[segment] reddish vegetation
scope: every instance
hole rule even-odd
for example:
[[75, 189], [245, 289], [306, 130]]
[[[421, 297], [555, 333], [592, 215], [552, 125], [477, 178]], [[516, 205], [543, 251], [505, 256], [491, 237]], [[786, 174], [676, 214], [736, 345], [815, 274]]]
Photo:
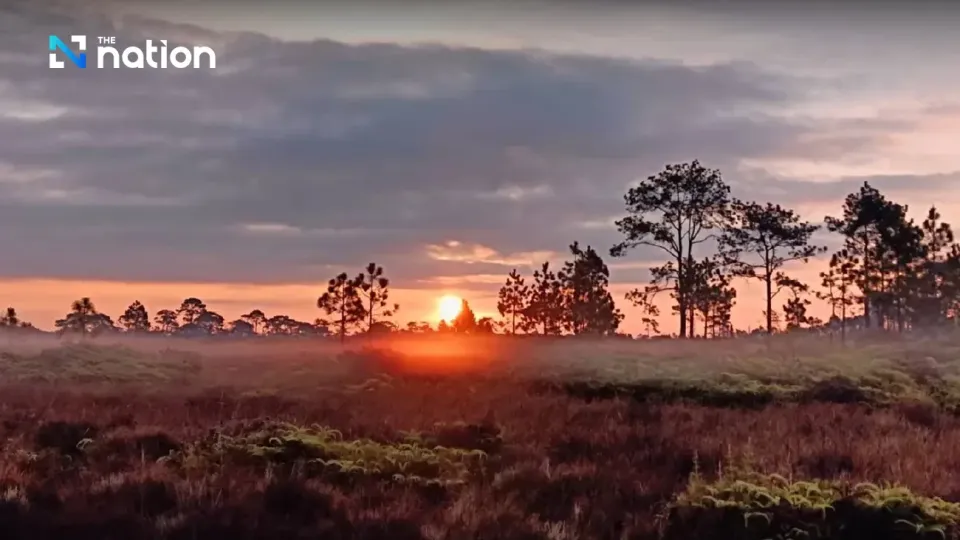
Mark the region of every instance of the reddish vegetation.
[[[746, 457], [760, 470], [789, 476], [899, 482], [922, 493], [960, 500], [960, 421], [927, 408], [872, 410], [860, 404], [774, 404], [756, 411], [677, 404], [658, 405], [612, 400], [588, 403], [569, 396], [536, 392], [515, 381], [459, 376], [441, 378], [399, 377], [390, 384], [357, 390], [323, 389], [301, 397], [254, 396], [231, 390], [180, 391], [174, 388], [108, 391], [15, 385], [1, 389], [0, 436], [5, 442], [0, 458], [0, 528], [3, 538], [58, 539], [85, 538], [281, 539], [285, 538], [480, 539], [655, 538], [662, 532], [665, 505], [684, 487], [696, 461], [708, 477], [728, 459]], [[499, 431], [500, 442], [483, 447], [491, 457], [469, 484], [454, 487], [401, 485], [382, 479], [325, 476], [296, 465], [271, 467], [236, 460], [205, 471], [184, 470], [157, 459], [209, 435], [217, 425], [240, 431], [267, 417], [300, 425], [321, 424], [341, 431], [345, 439], [366, 437], [385, 442], [399, 441], [402, 431], [419, 430], [446, 446], [472, 447], [481, 434]], [[469, 424], [456, 429], [436, 427], [459, 421]]]

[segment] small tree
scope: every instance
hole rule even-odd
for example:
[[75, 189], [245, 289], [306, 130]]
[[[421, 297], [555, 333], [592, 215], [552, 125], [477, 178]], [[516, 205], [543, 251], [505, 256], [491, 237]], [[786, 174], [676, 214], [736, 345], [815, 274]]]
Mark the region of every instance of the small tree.
[[773, 298], [784, 288], [775, 285], [789, 279], [780, 269], [792, 261], [806, 261], [819, 253], [823, 253], [827, 248], [809, 244], [810, 240], [819, 227], [804, 221], [793, 211], [770, 203], [763, 205], [735, 200], [732, 205], [734, 223], [722, 234], [721, 243], [734, 276], [760, 280], [765, 285], [766, 327], [768, 334], [773, 332], [772, 316], [773, 308]]
[[362, 285], [362, 276], [352, 279], [344, 272], [329, 281], [326, 292], [318, 298], [317, 303], [318, 308], [324, 311], [326, 315], [336, 317], [330, 321], [322, 320], [324, 326], [333, 326], [337, 328], [342, 344], [348, 332], [366, 320], [366, 309], [358, 290]]
[[809, 291], [809, 286], [793, 279], [787, 278], [783, 278], [779, 284], [781, 287], [789, 289], [792, 295], [783, 306], [784, 317], [787, 331], [798, 329], [808, 326], [816, 326], [822, 323], [820, 320], [807, 314], [807, 310], [811, 303], [805, 296]]
[[399, 304], [389, 304], [389, 279], [383, 276], [384, 269], [371, 261], [365, 269], [364, 273], [359, 276], [359, 294], [363, 297], [367, 315], [367, 332], [374, 330], [381, 317], [389, 318], [394, 316], [399, 309]]
[[558, 276], [563, 286], [565, 325], [570, 332], [576, 335], [585, 334], [607, 335], [616, 333], [623, 316], [616, 307], [612, 297], [608, 291], [609, 281], [609, 270], [599, 254], [590, 246], [583, 250], [576, 241], [569, 247], [574, 259], [565, 263], [563, 271]]
[[192, 297], [184, 300], [177, 311], [178, 315], [182, 318], [183, 325], [188, 325], [194, 323], [197, 317], [198, 317], [208, 308], [199, 298]]
[[264, 330], [267, 320], [267, 318], [262, 310], [259, 309], [255, 309], [250, 312], [241, 316], [241, 319], [252, 326], [253, 333], [259, 333]]
[[563, 298], [564, 299], [563, 285], [556, 275], [550, 268], [548, 262], [544, 262], [540, 269], [533, 273], [534, 283], [530, 293], [530, 300], [524, 313], [524, 320], [534, 329], [539, 325], [542, 335], [556, 335], [561, 333], [564, 314]]
[[239, 336], [250, 336], [256, 333], [253, 325], [248, 321], [242, 318], [230, 322], [227, 326], [229, 333]]
[[496, 324], [494, 320], [490, 317], [481, 317], [477, 322], [477, 327], [476, 329], [477, 333], [486, 334], [496, 334]]
[[21, 322], [16, 311], [14, 307], [7, 307], [2, 317], [0, 317], [0, 326], [7, 327], [18, 327]]
[[125, 330], [129, 332], [150, 332], [150, 321], [148, 312], [141, 302], [135, 301], [127, 308], [123, 315], [117, 320]]
[[94, 304], [88, 296], [75, 301], [71, 305], [71, 312], [63, 319], [59, 320], [55, 323], [57, 327], [64, 331], [71, 330], [78, 330], [83, 338], [90, 333], [94, 324], [94, 318], [98, 313]]
[[466, 300], [462, 298], [461, 303], [461, 308], [454, 320], [452, 324], [454, 331], [461, 333], [472, 333], [476, 330], [477, 324], [476, 316]]
[[173, 334], [179, 329], [179, 325], [177, 312], [167, 309], [157, 311], [154, 321], [157, 329], [161, 332], [167, 334]]
[[839, 321], [842, 343], [845, 339], [847, 322], [856, 299], [853, 290], [855, 283], [858, 260], [845, 249], [843, 249], [832, 255], [828, 271], [820, 273], [823, 290], [817, 293], [818, 298], [826, 301], [831, 308], [831, 321]]
[[213, 311], [205, 310], [197, 316], [192, 323], [198, 327], [204, 332], [211, 335], [223, 332], [225, 320], [221, 315]]
[[420, 321], [412, 321], [408, 322], [404, 331], [408, 333], [429, 333], [433, 331], [431, 326], [428, 322]]
[[525, 318], [531, 299], [531, 292], [529, 286], [525, 284], [524, 279], [514, 268], [507, 278], [506, 282], [499, 292], [497, 308], [500, 315], [509, 321], [510, 333], [516, 335], [518, 327], [525, 330], [527, 326]]

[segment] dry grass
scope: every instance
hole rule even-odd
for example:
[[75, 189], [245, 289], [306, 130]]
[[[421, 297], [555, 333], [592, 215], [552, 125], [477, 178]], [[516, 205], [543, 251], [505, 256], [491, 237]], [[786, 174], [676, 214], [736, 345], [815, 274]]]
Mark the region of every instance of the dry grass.
[[[960, 421], [952, 407], [960, 346], [949, 339], [840, 346], [827, 340], [748, 340], [725, 342], [654, 342], [405, 337], [353, 344], [346, 350], [316, 341], [264, 342], [245, 347], [232, 343], [138, 341], [41, 353], [55, 343], [27, 344], [0, 360], [0, 514], [3, 538], [239, 538], [500, 539], [885, 538], [955, 537], [960, 489]], [[198, 360], [186, 377], [155, 376], [170, 357]], [[178, 356], [167, 348], [189, 351], [201, 358]]]

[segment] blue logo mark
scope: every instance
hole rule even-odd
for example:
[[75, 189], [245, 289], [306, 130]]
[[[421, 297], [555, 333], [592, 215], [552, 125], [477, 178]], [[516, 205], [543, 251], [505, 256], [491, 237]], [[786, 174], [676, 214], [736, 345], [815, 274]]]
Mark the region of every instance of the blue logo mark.
[[82, 69], [86, 68], [86, 53], [81, 51], [86, 51], [86, 36], [71, 36], [71, 41], [77, 44], [79, 53], [76, 53], [69, 47], [58, 37], [54, 35], [49, 35], [49, 68], [63, 68], [65, 63], [57, 59], [57, 50], [66, 55], [75, 66]]

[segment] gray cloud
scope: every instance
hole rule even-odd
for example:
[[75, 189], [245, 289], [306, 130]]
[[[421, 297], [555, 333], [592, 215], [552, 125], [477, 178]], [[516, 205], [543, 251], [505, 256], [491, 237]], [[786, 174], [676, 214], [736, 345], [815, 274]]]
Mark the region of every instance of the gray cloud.
[[[806, 101], [814, 81], [770, 73], [746, 62], [695, 68], [678, 64], [550, 54], [540, 51], [491, 51], [434, 46], [350, 45], [331, 41], [283, 42], [252, 34], [223, 34], [153, 21], [130, 20], [119, 26], [91, 12], [75, 18], [23, 3], [0, 19], [0, 110], [0, 154], [0, 251], [17, 254], [0, 260], [0, 274], [138, 280], [315, 281], [344, 266], [353, 268], [375, 258], [401, 283], [412, 285], [435, 275], [495, 274], [532, 252], [563, 251], [574, 239], [604, 249], [617, 240], [611, 229], [581, 224], [607, 220], [622, 210], [622, 193], [631, 180], [657, 172], [666, 163], [698, 158], [709, 166], [734, 171], [743, 158], [833, 159], [880, 144], [889, 129], [909, 129], [909, 122], [855, 120], [820, 124], [778, 116], [775, 111]], [[45, 39], [47, 34], [117, 35], [118, 43], [140, 43], [146, 36], [212, 44], [219, 54], [217, 71], [46, 69]], [[493, 249], [497, 254], [477, 261], [429, 259], [427, 246], [452, 240]], [[797, 181], [779, 186], [778, 194], [796, 202], [828, 193]], [[727, 174], [732, 183], [748, 189], [768, 184]]]

